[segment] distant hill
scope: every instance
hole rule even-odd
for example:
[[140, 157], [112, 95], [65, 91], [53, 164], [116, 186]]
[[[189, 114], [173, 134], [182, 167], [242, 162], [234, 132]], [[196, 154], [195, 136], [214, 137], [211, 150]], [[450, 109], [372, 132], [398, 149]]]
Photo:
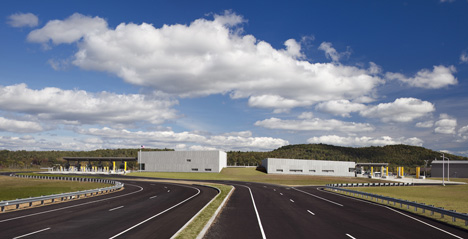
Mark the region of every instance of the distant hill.
[[[441, 153], [421, 147], [402, 145], [393, 145], [378, 147], [364, 147], [360, 148], [344, 147], [322, 144], [299, 144], [284, 146], [269, 152], [251, 152], [231, 151], [227, 152], [228, 165], [260, 165], [262, 160], [266, 158], [280, 158], [303, 159], [327, 160], [338, 161], [371, 162], [389, 163], [389, 167], [403, 166], [413, 171], [415, 167], [424, 167], [424, 160], [428, 160], [428, 167], [436, 157], [439, 161]], [[49, 167], [58, 164], [64, 164], [63, 157], [137, 157], [139, 149], [102, 149], [93, 151], [16, 151], [0, 150], [0, 168], [16, 168]], [[452, 160], [468, 160], [468, 158], [449, 154], [445, 155]], [[171, 149], [151, 149], [145, 148], [144, 151], [165, 150], [173, 150]], [[135, 162], [130, 162], [129, 167], [136, 167]]]
[[[284, 146], [269, 152], [244, 152], [234, 151], [228, 152], [228, 164], [235, 164], [239, 165], [248, 164], [260, 164], [261, 160], [265, 158], [280, 158], [303, 159], [328, 160], [337, 161], [371, 162], [382, 163], [389, 163], [389, 167], [393, 167], [402, 166], [410, 168], [420, 167], [424, 167], [425, 163], [424, 160], [428, 160], [428, 168], [434, 159], [441, 160], [441, 153], [421, 147], [405, 145], [392, 145], [377, 147], [364, 147], [360, 148], [344, 147], [322, 144], [300, 144]], [[468, 158], [449, 154], [444, 154], [452, 160], [468, 160]]]

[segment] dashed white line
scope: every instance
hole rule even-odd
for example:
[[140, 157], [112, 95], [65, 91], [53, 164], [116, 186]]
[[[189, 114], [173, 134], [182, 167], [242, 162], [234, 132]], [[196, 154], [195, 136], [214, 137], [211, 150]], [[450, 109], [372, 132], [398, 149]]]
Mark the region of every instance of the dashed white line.
[[315, 213], [314, 213], [309, 210], [307, 210], [307, 212], [313, 215], [315, 215]]
[[166, 192], [170, 192], [170, 190], [169, 190]]
[[357, 239], [349, 234], [346, 234], [346, 236], [350, 237], [352, 239]]
[[12, 238], [15, 239], [16, 239], [24, 237], [35, 234], [41, 232], [45, 231], [50, 229], [51, 228], [46, 228], [41, 230], [40, 230], [26, 234], [16, 237]]
[[290, 201], [294, 203], [294, 200], [290, 199]]
[[276, 189], [274, 189], [272, 190], [276, 191]]
[[334, 204], [339, 206], [343, 207], [343, 205], [338, 203], [324, 198], [313, 194], [311, 193], [306, 192], [293, 187], [294, 190], [301, 192], [306, 194], [320, 199]]
[[283, 193], [280, 193], [280, 195], [283, 195]]
[[148, 199], [151, 199], [158, 197], [156, 196], [158, 195], [154, 196], [153, 196]]
[[124, 207], [125, 206], [120, 206], [115, 208], [109, 209], [109, 211], [113, 211]]

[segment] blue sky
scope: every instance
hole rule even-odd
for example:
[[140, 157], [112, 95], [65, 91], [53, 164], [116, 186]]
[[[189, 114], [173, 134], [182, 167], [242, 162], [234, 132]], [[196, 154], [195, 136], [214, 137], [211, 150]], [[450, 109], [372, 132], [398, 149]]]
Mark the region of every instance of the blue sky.
[[468, 2], [463, 0], [425, 1], [153, 1], [1, 1], [0, 8], [1, 22], [0, 57], [0, 149], [17, 150], [91, 150], [105, 148], [137, 148], [141, 145], [154, 148], [173, 148], [177, 150], [202, 150], [209, 149], [255, 151], [268, 151], [288, 144], [321, 143], [354, 147], [408, 144], [468, 156], [468, 30]]

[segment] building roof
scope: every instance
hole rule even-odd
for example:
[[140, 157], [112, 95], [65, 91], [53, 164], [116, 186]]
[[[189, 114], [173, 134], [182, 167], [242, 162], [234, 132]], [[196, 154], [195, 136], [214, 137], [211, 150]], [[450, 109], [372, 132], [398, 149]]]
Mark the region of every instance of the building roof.
[[[468, 160], [445, 160], [446, 165], [447, 163], [454, 164], [468, 164]], [[441, 160], [435, 160], [430, 164], [441, 164], [445, 161]]]

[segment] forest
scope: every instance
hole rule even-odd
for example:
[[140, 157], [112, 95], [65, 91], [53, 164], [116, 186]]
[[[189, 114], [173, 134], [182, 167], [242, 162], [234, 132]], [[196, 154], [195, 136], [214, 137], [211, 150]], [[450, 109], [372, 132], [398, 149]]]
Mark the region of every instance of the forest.
[[[419, 167], [424, 168], [426, 159], [429, 167], [433, 159], [441, 160], [441, 153], [421, 147], [405, 145], [396, 145], [364, 147], [357, 148], [349, 147], [344, 147], [322, 144], [298, 144], [292, 145], [284, 146], [274, 150], [265, 152], [257, 152], [227, 151], [228, 165], [260, 165], [262, 160], [266, 158], [312, 159], [317, 160], [368, 162], [389, 163], [389, 167], [403, 166], [409, 168]], [[16, 151], [0, 150], [0, 169], [15, 169], [19, 168], [23, 169], [43, 167], [49, 167], [66, 164], [62, 157], [137, 157], [139, 149], [102, 149], [91, 151]], [[467, 157], [458, 156], [450, 154], [444, 154], [452, 160], [468, 160]], [[174, 149], [157, 149], [145, 148], [144, 151], [169, 150]], [[129, 168], [137, 167], [135, 163], [130, 163]]]

